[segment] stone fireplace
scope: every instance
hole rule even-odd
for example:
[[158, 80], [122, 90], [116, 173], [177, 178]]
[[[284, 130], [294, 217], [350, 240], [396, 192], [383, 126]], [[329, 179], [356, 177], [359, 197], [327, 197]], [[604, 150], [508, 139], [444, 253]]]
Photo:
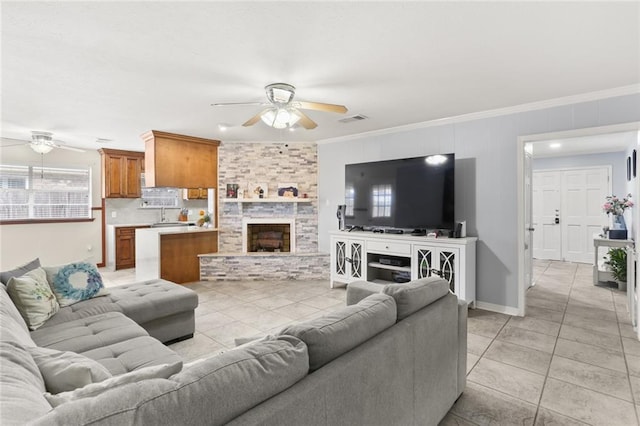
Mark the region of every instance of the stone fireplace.
[[295, 220], [292, 218], [253, 218], [243, 217], [242, 230], [243, 253], [258, 252], [280, 252], [295, 253]]

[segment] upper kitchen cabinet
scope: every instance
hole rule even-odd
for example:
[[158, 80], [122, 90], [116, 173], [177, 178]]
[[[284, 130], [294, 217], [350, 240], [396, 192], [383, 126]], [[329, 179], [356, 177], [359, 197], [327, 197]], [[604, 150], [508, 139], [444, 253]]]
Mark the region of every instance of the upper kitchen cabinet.
[[144, 159], [145, 155], [141, 152], [119, 150], [107, 149], [102, 149], [98, 150], [101, 155], [102, 181], [102, 198], [140, 198], [141, 194], [141, 188], [140, 177], [145, 168]]
[[209, 188], [217, 188], [218, 160], [218, 148], [220, 141], [151, 130], [141, 136], [145, 143], [145, 183], [147, 187]]

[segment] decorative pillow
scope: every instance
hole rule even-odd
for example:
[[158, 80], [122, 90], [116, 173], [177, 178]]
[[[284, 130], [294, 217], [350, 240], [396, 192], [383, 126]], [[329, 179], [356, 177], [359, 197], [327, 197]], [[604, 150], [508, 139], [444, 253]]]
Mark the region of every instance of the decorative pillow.
[[0, 282], [6, 286], [8, 282], [11, 277], [19, 277], [26, 274], [26, 273], [38, 268], [41, 267], [39, 257], [33, 260], [12, 270], [0, 272]]
[[83, 387], [68, 392], [64, 392], [54, 395], [48, 392], [43, 394], [53, 408], [66, 402], [70, 402], [76, 400], [96, 396], [111, 389], [128, 384], [150, 379], [166, 379], [182, 370], [182, 360], [175, 363], [151, 366], [129, 372], [125, 374], [114, 376], [100, 382], [89, 384]]
[[59, 311], [59, 304], [51, 290], [48, 283], [45, 271], [41, 268], [37, 268], [20, 277], [11, 277], [8, 282], [7, 291], [13, 302], [31, 330], [35, 330], [41, 326], [51, 317]]
[[96, 361], [82, 355], [73, 352], [63, 351], [39, 347], [31, 347], [27, 348], [37, 365], [43, 377], [47, 391], [53, 394], [67, 391], [71, 391], [89, 384], [99, 382], [112, 377], [111, 373], [102, 365]]
[[61, 307], [69, 306], [75, 303], [95, 297], [107, 295], [109, 291], [105, 289], [100, 275], [95, 265], [85, 261], [81, 261], [59, 266], [51, 267], [44, 267], [49, 284]]

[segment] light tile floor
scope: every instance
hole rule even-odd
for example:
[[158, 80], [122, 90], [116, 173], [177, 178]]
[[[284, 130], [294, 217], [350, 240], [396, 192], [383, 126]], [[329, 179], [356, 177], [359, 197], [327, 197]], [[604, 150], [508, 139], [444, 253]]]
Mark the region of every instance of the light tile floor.
[[[534, 265], [535, 286], [527, 292], [527, 317], [521, 318], [476, 309], [469, 312], [468, 331], [468, 377], [466, 390], [442, 422], [440, 426], [461, 425], [637, 425], [640, 408], [640, 342], [634, 337], [626, 306], [626, 293], [604, 286], [593, 286], [591, 265], [543, 261], [536, 261]], [[205, 281], [187, 285], [199, 293], [200, 303], [196, 311], [196, 332], [194, 338], [170, 346], [189, 361], [219, 352], [234, 346], [234, 338], [259, 335], [280, 330], [284, 325], [321, 316], [344, 305], [345, 288], [330, 289], [327, 281], [255, 281], [209, 282]], [[133, 270], [111, 272], [101, 271], [107, 287], [134, 281]]]

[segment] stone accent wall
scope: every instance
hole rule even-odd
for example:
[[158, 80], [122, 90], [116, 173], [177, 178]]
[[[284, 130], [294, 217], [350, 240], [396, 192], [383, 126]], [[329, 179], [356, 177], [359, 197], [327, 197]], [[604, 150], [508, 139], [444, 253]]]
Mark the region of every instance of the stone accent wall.
[[[318, 248], [317, 230], [318, 226], [317, 185], [317, 145], [313, 143], [291, 143], [287, 145], [283, 143], [222, 143], [218, 149], [219, 165], [219, 245], [219, 253], [240, 253], [242, 249], [242, 217], [252, 217], [295, 218], [296, 230], [296, 253], [317, 253]], [[248, 203], [222, 202], [226, 197], [226, 184], [239, 184], [241, 190], [251, 189], [255, 183], [264, 183], [268, 185], [268, 198], [276, 198], [278, 183], [296, 183], [301, 196], [305, 192], [312, 201], [294, 204], [288, 203]]]
[[200, 256], [200, 274], [201, 280], [210, 281], [267, 280], [314, 280], [329, 279], [330, 263], [330, 255], [320, 253], [304, 255], [270, 253], [266, 254], [256, 254], [246, 255], [235, 255], [213, 254]]

